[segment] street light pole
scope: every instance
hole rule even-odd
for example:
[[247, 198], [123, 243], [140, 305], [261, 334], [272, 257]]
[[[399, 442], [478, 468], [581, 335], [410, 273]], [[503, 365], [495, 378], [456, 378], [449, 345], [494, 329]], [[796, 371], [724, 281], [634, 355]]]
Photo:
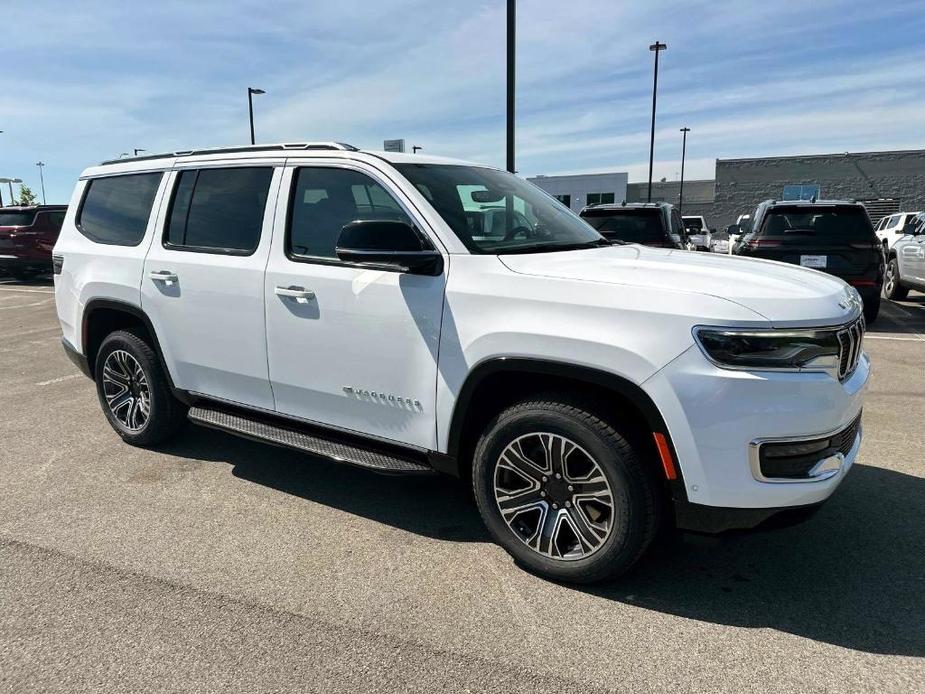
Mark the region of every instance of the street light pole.
[[254, 118], [253, 113], [253, 101], [252, 99], [253, 95], [258, 95], [265, 94], [265, 90], [248, 87], [247, 93], [248, 95], [249, 119], [250, 125], [250, 134], [251, 144], [254, 145], [255, 143]]
[[650, 145], [649, 169], [647, 202], [651, 202], [652, 190], [652, 183], [654, 156], [654, 144], [656, 113], [656, 107], [659, 53], [667, 48], [667, 44], [656, 41], [655, 43], [649, 46], [649, 50], [655, 53], [652, 107]]
[[685, 126], [680, 129], [683, 135], [682, 146], [682, 154], [681, 171], [679, 197], [679, 203], [678, 208], [680, 213], [683, 208], [683, 196], [684, 172], [686, 153], [686, 143], [687, 133], [690, 132], [690, 128]]
[[516, 0], [507, 0], [507, 83], [506, 106], [506, 169], [513, 174], [515, 170], [515, 60], [516, 55], [515, 46], [516, 22]]
[[46, 204], [46, 198], [44, 186], [43, 169], [46, 163], [40, 161], [35, 164], [39, 168], [40, 176], [41, 187], [42, 197], [42, 205]]

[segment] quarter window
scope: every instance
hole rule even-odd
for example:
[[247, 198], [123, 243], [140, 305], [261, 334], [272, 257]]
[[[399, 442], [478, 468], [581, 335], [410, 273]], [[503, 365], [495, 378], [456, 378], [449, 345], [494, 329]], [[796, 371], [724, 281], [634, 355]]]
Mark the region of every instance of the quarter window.
[[273, 169], [269, 167], [240, 167], [191, 170], [182, 170], [175, 188], [164, 242], [168, 247], [228, 254], [249, 254], [255, 251], [259, 243]]
[[163, 174], [154, 173], [122, 175], [94, 179], [88, 182], [82, 205], [77, 217], [77, 228], [86, 237], [95, 242], [110, 245], [137, 246], [143, 239], [157, 190]]
[[412, 225], [412, 221], [397, 202], [384, 187], [365, 174], [353, 170], [337, 168], [309, 167], [297, 169], [293, 190], [288, 234], [287, 251], [291, 255], [315, 258], [336, 259], [335, 249], [342, 227], [355, 220], [379, 220], [402, 221]]

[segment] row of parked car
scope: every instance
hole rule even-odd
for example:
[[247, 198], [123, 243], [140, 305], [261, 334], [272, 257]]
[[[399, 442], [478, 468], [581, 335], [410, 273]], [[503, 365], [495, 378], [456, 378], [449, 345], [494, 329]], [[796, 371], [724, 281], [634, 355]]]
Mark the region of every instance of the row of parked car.
[[681, 216], [674, 206], [666, 202], [592, 206], [582, 210], [581, 216], [610, 240], [689, 250], [696, 250], [775, 260], [820, 270], [839, 277], [855, 288], [863, 299], [865, 318], [869, 324], [878, 316], [882, 293], [891, 299], [904, 299], [910, 289], [925, 290], [925, 213], [915, 212], [898, 213], [881, 219], [875, 230], [864, 206], [856, 201], [782, 201], [768, 200], [760, 204], [753, 214], [743, 215], [723, 232], [711, 231], [702, 216]]

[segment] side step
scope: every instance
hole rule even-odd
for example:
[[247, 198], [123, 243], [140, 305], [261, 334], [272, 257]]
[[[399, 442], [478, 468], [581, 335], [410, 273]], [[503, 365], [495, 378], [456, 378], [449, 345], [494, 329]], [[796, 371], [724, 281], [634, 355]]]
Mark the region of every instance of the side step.
[[387, 474], [434, 473], [434, 469], [424, 462], [411, 459], [410, 453], [406, 458], [396, 453], [373, 450], [325, 437], [318, 432], [309, 433], [297, 429], [298, 423], [279, 422], [237, 411], [230, 411], [214, 407], [194, 406], [189, 409], [188, 417], [193, 423], [251, 439], [281, 446], [324, 457], [340, 462]]

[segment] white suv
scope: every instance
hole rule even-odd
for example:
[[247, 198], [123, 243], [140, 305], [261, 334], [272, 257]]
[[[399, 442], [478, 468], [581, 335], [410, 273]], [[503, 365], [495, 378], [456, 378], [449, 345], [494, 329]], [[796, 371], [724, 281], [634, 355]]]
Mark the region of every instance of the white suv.
[[881, 219], [875, 228], [875, 232], [883, 245], [885, 251], [889, 251], [897, 241], [909, 233], [908, 228], [920, 212], [903, 212], [884, 217]]
[[[109, 162], [86, 170], [77, 184], [54, 255], [56, 300], [66, 351], [96, 385], [100, 402], [111, 426], [129, 444], [152, 447], [178, 431], [184, 420], [386, 473], [451, 473], [472, 482], [479, 510], [494, 538], [523, 566], [551, 578], [587, 583], [617, 575], [635, 562], [663, 524], [711, 532], [756, 526], [786, 508], [802, 516], [830, 496], [855, 460], [861, 441], [860, 414], [870, 366], [862, 347], [864, 326], [857, 292], [835, 277], [792, 265], [611, 243], [549, 195], [514, 175], [489, 167], [418, 155], [364, 152], [336, 142], [194, 151]], [[509, 221], [484, 223], [502, 207]]]

